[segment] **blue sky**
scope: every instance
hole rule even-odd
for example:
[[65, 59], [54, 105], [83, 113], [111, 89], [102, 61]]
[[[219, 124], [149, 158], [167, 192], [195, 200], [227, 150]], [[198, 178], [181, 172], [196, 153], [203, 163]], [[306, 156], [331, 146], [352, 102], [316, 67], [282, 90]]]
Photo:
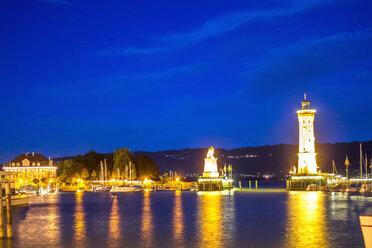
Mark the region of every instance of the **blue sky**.
[[117, 147], [127, 147], [133, 150], [162, 150], [213, 146], [228, 148], [284, 143], [297, 144], [297, 125], [296, 112], [306, 91], [313, 107], [317, 109], [315, 136], [318, 142], [339, 142], [372, 139], [372, 62], [372, 1], [313, 1], [276, 0], [272, 1], [113, 1], [20, 0], [0, 2], [0, 80], [1, 84], [0, 99], [0, 161], [4, 162], [23, 152], [40, 152], [52, 157], [78, 154], [93, 149], [100, 152], [110, 152]]

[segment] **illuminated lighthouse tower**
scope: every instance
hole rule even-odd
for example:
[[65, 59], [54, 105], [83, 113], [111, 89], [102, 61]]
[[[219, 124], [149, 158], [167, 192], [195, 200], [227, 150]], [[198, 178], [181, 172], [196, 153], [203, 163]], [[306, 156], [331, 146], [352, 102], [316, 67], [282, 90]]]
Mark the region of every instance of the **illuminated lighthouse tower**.
[[302, 101], [302, 110], [297, 111], [299, 123], [299, 139], [298, 170], [298, 174], [317, 174], [317, 168], [315, 148], [314, 123], [314, 119], [316, 110], [310, 108], [310, 102], [306, 100], [306, 93], [304, 96], [304, 101]]

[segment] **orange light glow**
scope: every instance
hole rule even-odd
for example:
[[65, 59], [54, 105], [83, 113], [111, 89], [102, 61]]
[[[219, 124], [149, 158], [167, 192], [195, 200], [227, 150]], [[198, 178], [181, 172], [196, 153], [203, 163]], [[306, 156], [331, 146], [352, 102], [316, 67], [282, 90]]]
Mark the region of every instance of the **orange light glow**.
[[325, 208], [325, 195], [319, 192], [290, 192], [288, 200], [288, 211], [287, 232], [286, 236], [288, 241], [287, 247], [329, 247], [327, 230], [327, 226], [325, 222], [326, 209]]

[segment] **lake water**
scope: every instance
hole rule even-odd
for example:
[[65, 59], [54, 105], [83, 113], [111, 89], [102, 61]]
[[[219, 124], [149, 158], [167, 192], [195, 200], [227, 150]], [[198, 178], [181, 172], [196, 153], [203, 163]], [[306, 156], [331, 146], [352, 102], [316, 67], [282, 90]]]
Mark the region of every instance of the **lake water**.
[[31, 197], [30, 206], [13, 208], [14, 241], [5, 241], [1, 246], [24, 247], [193, 247], [364, 247], [359, 221], [359, 215], [372, 214], [372, 197], [368, 197], [343, 193], [299, 192], [245, 192], [241, 191], [229, 192], [156, 192], [131, 192], [118, 194], [85, 192]]

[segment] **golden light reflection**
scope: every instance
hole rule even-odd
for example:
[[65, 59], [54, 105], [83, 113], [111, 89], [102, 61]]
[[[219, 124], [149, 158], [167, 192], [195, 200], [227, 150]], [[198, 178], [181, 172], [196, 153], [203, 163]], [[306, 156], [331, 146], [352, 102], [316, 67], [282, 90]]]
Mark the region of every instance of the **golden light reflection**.
[[322, 247], [324, 248], [329, 247], [328, 239], [329, 240], [326, 224], [325, 215], [325, 199], [326, 195], [319, 192], [290, 192], [288, 202], [288, 217], [286, 231], [286, 237], [287, 247]]
[[[22, 247], [29, 246], [32, 241], [32, 246], [39, 247], [46, 243], [51, 247], [57, 247], [61, 246], [61, 233], [60, 214], [57, 206], [59, 199], [59, 195], [44, 195], [46, 196], [34, 197], [33, 199], [29, 199], [38, 207], [29, 207], [25, 208], [25, 218], [17, 221], [16, 225], [13, 224], [13, 232], [17, 234], [17, 242], [18, 246]], [[7, 243], [4, 241], [5, 248]], [[37, 238], [35, 241], [35, 236]]]
[[198, 235], [199, 235], [198, 242], [199, 242], [198, 247], [212, 247], [214, 248], [219, 247], [223, 247], [222, 239], [223, 235], [222, 231], [223, 229], [222, 208], [222, 199], [221, 192], [198, 192], [198, 197], [199, 213], [198, 218], [199, 222]]
[[142, 215], [141, 236], [142, 243], [141, 247], [150, 247], [152, 246], [153, 236], [153, 230], [152, 215], [151, 206], [150, 191], [144, 191], [143, 206]]
[[85, 216], [83, 204], [83, 196], [84, 192], [76, 192], [76, 204], [74, 216], [75, 220], [74, 227], [74, 237], [79, 246], [84, 246], [86, 240], [86, 233], [85, 222], [84, 218]]
[[[61, 235], [60, 224], [59, 220], [60, 220], [58, 209], [58, 208], [54, 206], [49, 208], [49, 212], [47, 216], [48, 220], [48, 224], [46, 225], [50, 228], [46, 234], [48, 237], [50, 247], [51, 246], [56, 246], [60, 245], [61, 241]], [[50, 198], [52, 198], [51, 203], [54, 204], [52, 205], [57, 204], [58, 199], [58, 195], [51, 195]]]
[[181, 191], [175, 191], [174, 205], [173, 210], [173, 237], [174, 243], [173, 247], [183, 247], [185, 246], [184, 241], [184, 226], [183, 217], [182, 200]]
[[116, 196], [113, 196], [109, 222], [109, 235], [108, 239], [109, 243], [119, 244], [117, 243], [119, 243], [118, 240], [119, 240], [121, 236], [120, 223], [120, 217], [119, 210], [118, 201]]

